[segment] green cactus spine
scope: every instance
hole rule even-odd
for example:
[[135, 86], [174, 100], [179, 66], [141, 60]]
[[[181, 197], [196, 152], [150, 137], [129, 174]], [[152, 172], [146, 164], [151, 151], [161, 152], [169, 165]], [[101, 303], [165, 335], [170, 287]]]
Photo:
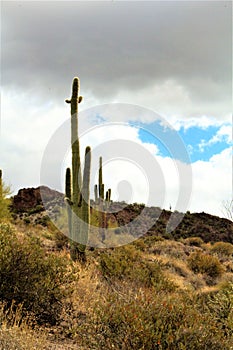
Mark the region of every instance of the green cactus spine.
[[[86, 260], [85, 251], [87, 240], [88, 240], [90, 216], [88, 206], [90, 206], [90, 200], [88, 199], [89, 193], [89, 188], [88, 188], [90, 181], [90, 168], [91, 152], [90, 147], [87, 147], [86, 152], [84, 172], [84, 176], [82, 180], [81, 170], [80, 151], [78, 132], [78, 104], [82, 101], [82, 97], [79, 94], [80, 83], [79, 82], [79, 78], [73, 78], [72, 92], [72, 96], [70, 100], [66, 100], [67, 103], [71, 104], [71, 137], [72, 159], [72, 176], [68, 174], [66, 180], [66, 190], [69, 192], [65, 194], [70, 203], [68, 213], [68, 221], [70, 219], [69, 231], [71, 248], [71, 256], [73, 260], [78, 260], [84, 261]], [[83, 201], [81, 189], [83, 190], [86, 197], [85, 201]], [[83, 214], [85, 221], [86, 225], [83, 225]], [[71, 190], [68, 183], [72, 183]]]

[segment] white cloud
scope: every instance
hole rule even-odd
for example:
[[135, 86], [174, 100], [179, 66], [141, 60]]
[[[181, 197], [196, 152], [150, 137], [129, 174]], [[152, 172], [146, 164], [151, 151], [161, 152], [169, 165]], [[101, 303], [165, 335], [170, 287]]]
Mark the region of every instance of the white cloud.
[[202, 139], [199, 145], [198, 144], [200, 152], [204, 152], [205, 148], [213, 145], [219, 142], [225, 142], [230, 145], [231, 143], [232, 145], [232, 126], [230, 125], [222, 125], [216, 133], [211, 139], [207, 141], [203, 140]]
[[231, 197], [232, 193], [232, 151], [231, 146], [223, 151], [219, 154], [215, 155], [208, 161], [198, 161], [192, 164], [193, 176], [193, 186], [192, 199], [190, 207], [190, 210], [198, 212], [204, 211], [210, 213], [221, 216], [223, 216], [222, 211], [222, 202], [227, 199]]
[[3, 94], [1, 109], [1, 153], [0, 166], [3, 170], [5, 181], [11, 185], [13, 193], [23, 187], [38, 186], [40, 179], [40, 164], [44, 150], [49, 140], [64, 120], [64, 116], [68, 116], [67, 109], [65, 115], [64, 108], [59, 108], [51, 103], [47, 102], [46, 104], [35, 103], [35, 99], [28, 100], [28, 97], [23, 94], [4, 93]]
[[192, 127], [196, 127], [200, 128], [204, 130], [211, 126], [221, 127], [223, 123], [231, 123], [232, 121], [232, 115], [229, 113], [222, 118], [218, 118], [212, 116], [202, 115], [198, 117], [194, 117], [188, 118], [184, 116], [178, 116], [176, 115], [168, 116], [167, 119], [174, 129], [178, 131], [183, 127], [185, 131], [186, 130]]
[[[83, 112], [81, 130], [82, 159], [84, 152], [84, 145], [91, 145], [95, 159], [98, 167], [98, 157], [102, 154], [104, 163], [104, 181], [107, 187], [111, 187], [113, 191], [113, 197], [122, 199], [124, 193], [129, 201], [145, 202], [149, 205], [164, 207], [168, 209], [171, 204], [174, 211], [181, 190], [188, 193], [184, 186], [188, 186], [185, 181], [180, 182], [178, 167], [183, 174], [187, 173], [187, 165], [175, 162], [168, 157], [164, 158], [158, 154], [158, 148], [153, 144], [143, 143], [139, 138], [137, 127], [130, 126], [126, 123], [115, 123], [119, 116], [117, 106], [112, 116], [113, 121], [93, 127], [94, 120], [90, 120], [86, 117], [87, 112]], [[2, 107], [1, 154], [1, 166], [7, 183], [11, 183], [14, 191], [23, 187], [38, 186], [40, 182], [40, 164], [46, 144], [60, 125], [66, 120], [69, 126], [69, 108], [65, 104], [60, 108], [51, 104], [35, 107], [33, 103], [26, 103], [24, 96], [20, 96], [4, 95]], [[185, 209], [198, 212], [203, 211], [222, 216], [222, 201], [229, 198], [231, 194], [232, 177], [231, 160], [231, 147], [214, 156], [207, 162], [199, 161], [192, 164], [193, 178], [192, 198], [189, 205]], [[199, 119], [193, 119], [185, 124], [185, 120], [177, 120], [176, 126], [178, 130], [181, 125], [194, 125], [205, 128], [209, 125], [219, 125], [220, 122], [215, 119], [207, 117], [203, 117]], [[224, 139], [231, 142], [231, 126], [226, 124], [221, 126], [211, 142]], [[97, 166], [93, 171], [92, 183], [94, 184]], [[63, 187], [64, 175], [61, 170], [61, 187]], [[115, 160], [117, 153], [119, 147], [121, 158]], [[130, 110], [126, 109], [125, 120]], [[111, 161], [111, 153], [113, 149], [114, 153]], [[177, 210], [183, 210], [180, 205]], [[120, 194], [119, 191], [118, 184], [120, 184]]]

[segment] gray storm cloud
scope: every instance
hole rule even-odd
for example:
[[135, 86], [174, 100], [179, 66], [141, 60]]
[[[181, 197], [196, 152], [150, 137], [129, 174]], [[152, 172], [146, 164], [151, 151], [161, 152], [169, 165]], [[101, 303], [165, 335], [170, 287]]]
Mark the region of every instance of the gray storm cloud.
[[82, 93], [92, 95], [101, 103], [104, 99], [110, 102], [122, 90], [131, 94], [140, 90], [149, 91], [150, 87], [162, 85], [165, 81], [174, 81], [184, 89], [191, 98], [193, 102], [203, 106], [203, 113], [207, 112], [205, 106], [217, 101], [227, 110], [231, 106], [232, 66], [232, 6], [230, 1], [158, 2], [61, 2], [2, 2], [2, 89], [17, 91], [24, 90], [25, 94], [36, 95], [44, 100], [45, 98], [64, 100], [67, 94], [67, 87], [74, 75], [79, 75], [82, 83]]

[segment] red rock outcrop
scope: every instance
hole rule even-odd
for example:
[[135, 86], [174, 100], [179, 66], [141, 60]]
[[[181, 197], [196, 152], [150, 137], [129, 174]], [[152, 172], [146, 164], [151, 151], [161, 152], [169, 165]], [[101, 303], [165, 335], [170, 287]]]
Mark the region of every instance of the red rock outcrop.
[[[12, 202], [12, 209], [16, 212], [23, 212], [28, 211], [38, 206], [42, 206], [42, 210], [43, 208], [43, 202], [47, 203], [52, 201], [57, 198], [62, 199], [63, 199], [63, 194], [57, 191], [51, 189], [45, 186], [39, 186], [41, 187], [33, 188], [24, 188], [19, 190], [17, 194], [13, 197]], [[43, 197], [43, 201], [42, 200]]]

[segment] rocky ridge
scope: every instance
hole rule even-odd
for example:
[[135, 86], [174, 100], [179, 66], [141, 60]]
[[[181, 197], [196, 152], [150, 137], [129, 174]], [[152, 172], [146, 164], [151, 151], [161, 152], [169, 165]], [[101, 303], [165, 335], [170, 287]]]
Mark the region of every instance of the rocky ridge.
[[[124, 230], [126, 226], [130, 234], [134, 236], [135, 238], [141, 236], [141, 232], [147, 232], [146, 235], [159, 235], [169, 239], [177, 239], [191, 237], [198, 237], [202, 238], [204, 242], [208, 242], [225, 241], [233, 244], [233, 222], [227, 219], [204, 213], [191, 213], [187, 211], [185, 214], [177, 212], [172, 213], [171, 211], [163, 210], [158, 207], [146, 207], [142, 204], [127, 204], [123, 202], [111, 202], [107, 216], [109, 220], [116, 221], [120, 229]], [[27, 219], [28, 215], [32, 216], [37, 213], [37, 218], [29, 221], [36, 223], [46, 224], [46, 220], [55, 216], [59, 213], [60, 208], [64, 208], [64, 194], [45, 186], [41, 186], [36, 188], [19, 189], [18, 194], [12, 198], [12, 212], [18, 215], [25, 220], [25, 214]], [[179, 224], [173, 231], [169, 233], [166, 227], [171, 216], [174, 223], [182, 216], [182, 220]], [[95, 206], [92, 200], [90, 205]], [[38, 212], [40, 215], [38, 220]]]

